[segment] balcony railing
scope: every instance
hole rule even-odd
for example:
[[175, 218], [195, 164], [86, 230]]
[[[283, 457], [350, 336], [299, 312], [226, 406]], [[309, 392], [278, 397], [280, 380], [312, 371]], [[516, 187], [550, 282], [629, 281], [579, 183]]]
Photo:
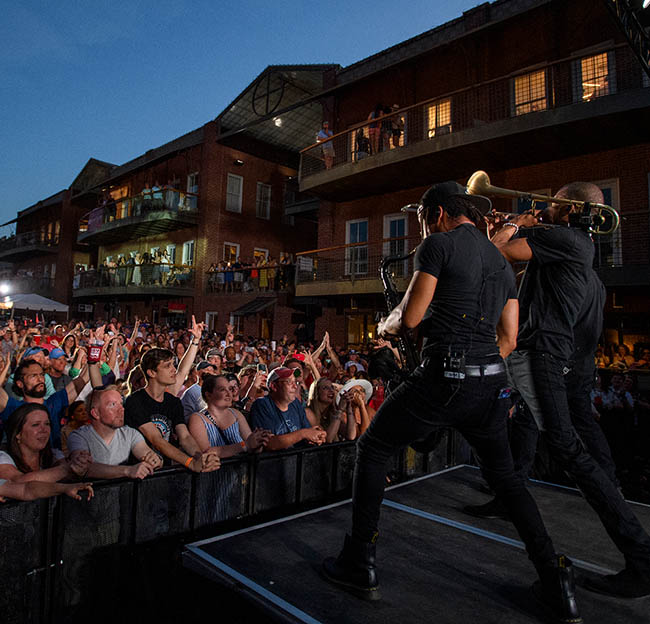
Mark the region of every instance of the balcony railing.
[[[301, 286], [322, 282], [354, 282], [358, 280], [380, 280], [379, 270], [382, 260], [388, 256], [404, 256], [419, 243], [420, 239], [413, 237], [397, 237], [383, 240], [379, 242], [364, 242], [330, 247], [297, 254], [296, 286]], [[391, 265], [391, 274], [394, 279], [410, 278], [413, 271], [413, 256]]]
[[159, 264], [154, 264], [129, 265], [113, 267], [107, 267], [103, 266], [96, 270], [92, 270], [76, 273], [73, 278], [73, 287], [76, 297], [94, 293], [99, 294], [172, 294], [177, 291], [194, 289], [195, 266]]
[[281, 264], [279, 265], [269, 265], [253, 267], [216, 267], [206, 272], [207, 277], [206, 294], [226, 294], [236, 292], [283, 292], [292, 289], [295, 281], [295, 264]]
[[161, 189], [161, 190], [105, 202], [80, 218], [78, 241], [83, 242], [108, 243], [153, 235], [195, 224], [198, 216], [198, 194], [172, 189]]
[[301, 151], [300, 181], [320, 172], [367, 159], [377, 159], [382, 153], [391, 152], [426, 141], [439, 141], [441, 137], [527, 115], [538, 115], [543, 112], [573, 105], [581, 105], [605, 97], [650, 86], [631, 51], [626, 46], [617, 46], [582, 58], [578, 57], [547, 64], [534, 70], [506, 76], [447, 93], [399, 110], [390, 110], [378, 117], [353, 125], [325, 141], [311, 145]]
[[56, 253], [59, 242], [59, 236], [54, 234], [41, 231], [34, 231], [20, 233], [4, 239], [0, 240], [0, 257], [6, 258], [10, 256], [33, 255], [33, 251], [39, 251]]

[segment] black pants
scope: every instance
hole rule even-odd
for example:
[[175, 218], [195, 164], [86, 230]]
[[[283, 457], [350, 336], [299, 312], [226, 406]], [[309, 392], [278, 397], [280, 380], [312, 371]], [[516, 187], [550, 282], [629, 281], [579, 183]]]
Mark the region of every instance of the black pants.
[[650, 577], [650, 538], [638, 521], [631, 508], [618, 491], [615, 479], [608, 475], [599, 464], [586, 450], [579, 438], [570, 416], [569, 393], [563, 370], [566, 364], [548, 353], [532, 352], [515, 352], [508, 359], [508, 369], [519, 392], [528, 405], [539, 429], [543, 431], [552, 457], [573, 478], [587, 500], [599, 516], [608, 533], [624, 556], [628, 567]]
[[[580, 439], [588, 452], [618, 488], [619, 484], [616, 474], [616, 468], [608, 442], [603, 430], [593, 415], [590, 394], [594, 384], [595, 368], [593, 357], [569, 364], [569, 371], [564, 375], [570, 419]], [[517, 409], [512, 419], [511, 448], [516, 470], [526, 479], [529, 475], [534, 462], [539, 432], [537, 421], [541, 419], [534, 414], [534, 410], [539, 409], [539, 401], [534, 401], [530, 414]], [[509, 363], [523, 357], [519, 354], [514, 354]], [[524, 390], [529, 396], [533, 389], [529, 383], [528, 388]], [[510, 366], [517, 368], [518, 362]]]
[[384, 488], [387, 462], [395, 452], [413, 441], [425, 438], [437, 427], [448, 426], [456, 428], [472, 446], [488, 482], [504, 502], [533, 562], [541, 564], [553, 558], [555, 552], [536, 505], [525, 486], [524, 480], [515, 473], [506, 430], [508, 400], [499, 397], [500, 390], [508, 384], [505, 373], [482, 377], [467, 377], [461, 382], [444, 379], [441, 366], [433, 364], [425, 368], [420, 367], [387, 398], [378, 411], [369, 428], [359, 440], [353, 486], [353, 522], [352, 535], [361, 541], [371, 542], [376, 534]]

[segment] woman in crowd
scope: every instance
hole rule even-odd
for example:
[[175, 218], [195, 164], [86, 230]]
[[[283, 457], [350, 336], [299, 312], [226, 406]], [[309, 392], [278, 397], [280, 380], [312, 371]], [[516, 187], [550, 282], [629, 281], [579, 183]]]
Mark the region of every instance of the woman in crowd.
[[65, 352], [67, 361], [71, 362], [78, 347], [78, 341], [76, 336], [73, 332], [69, 332], [63, 339], [61, 346], [62, 350]]
[[71, 462], [66, 461], [62, 452], [52, 448], [50, 441], [51, 426], [49, 412], [43, 404], [27, 403], [21, 406], [10, 415], [7, 424], [7, 452], [0, 451], [0, 478], [15, 482], [38, 481], [54, 482], [79, 476], [83, 477], [86, 473], [91, 459], [89, 454], [81, 454]]
[[626, 369], [632, 366], [634, 362], [634, 358], [630, 355], [630, 351], [626, 344], [622, 344], [618, 346], [616, 353], [613, 356], [611, 366], [613, 368]]
[[175, 343], [174, 347], [175, 361], [175, 365], [178, 366], [184, 355], [186, 351], [185, 343], [179, 340]]
[[348, 397], [343, 397], [337, 406], [336, 402], [337, 390], [332, 382], [327, 378], [323, 377], [311, 384], [305, 411], [311, 426], [321, 426], [326, 432], [326, 439], [327, 443], [345, 440], [354, 440], [356, 436], [356, 423], [354, 418], [348, 419], [347, 414]]
[[226, 376], [222, 375], [217, 376], [209, 375], [204, 379], [202, 387], [202, 396], [207, 405], [207, 409], [200, 413], [195, 413], [190, 416], [189, 425], [189, 430], [203, 452], [211, 448], [216, 448], [221, 458], [229, 457], [244, 452], [259, 452], [265, 447], [272, 433], [261, 429], [251, 430], [246, 420], [240, 412], [232, 407], [232, 392]]
[[375, 410], [368, 405], [373, 393], [373, 388], [371, 383], [364, 379], [350, 379], [340, 390], [337, 398], [340, 408], [345, 410], [348, 419], [352, 419], [356, 425], [356, 435], [350, 439], [355, 439], [361, 436], [366, 430], [375, 414]]
[[67, 424], [61, 429], [61, 444], [63, 453], [67, 455], [67, 440], [70, 433], [84, 425], [88, 424], [89, 420], [85, 402], [81, 400], [77, 400], [70, 404], [67, 409], [66, 415], [67, 419]]

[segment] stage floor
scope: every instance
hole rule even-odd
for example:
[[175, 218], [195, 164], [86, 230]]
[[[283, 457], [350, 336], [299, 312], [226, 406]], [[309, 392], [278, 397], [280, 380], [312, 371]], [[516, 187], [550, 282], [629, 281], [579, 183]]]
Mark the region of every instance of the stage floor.
[[[536, 576], [513, 526], [508, 521], [475, 519], [462, 513], [463, 505], [485, 503], [490, 497], [480, 491], [481, 475], [475, 467], [459, 466], [387, 489], [383, 505], [377, 556], [382, 601], [365, 602], [325, 582], [318, 573], [322, 559], [337, 554], [350, 523], [351, 505], [348, 501], [188, 545], [184, 554], [184, 565], [241, 593], [267, 612], [270, 618], [288, 622], [427, 623], [527, 624], [548, 621], [528, 590]], [[623, 568], [623, 560], [594, 513], [576, 490], [532, 481], [531, 488], [557, 549], [573, 558], [578, 574], [609, 573]], [[650, 623], [650, 598], [628, 602], [594, 594], [579, 587], [577, 596], [585, 624]], [[632, 504], [645, 529], [650, 530], [650, 505]]]

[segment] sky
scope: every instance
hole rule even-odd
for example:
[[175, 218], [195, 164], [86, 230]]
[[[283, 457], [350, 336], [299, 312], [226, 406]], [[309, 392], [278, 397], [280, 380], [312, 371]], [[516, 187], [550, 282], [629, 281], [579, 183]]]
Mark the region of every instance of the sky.
[[[95, 0], [73, 1], [0, 0], [0, 39], [3, 43], [0, 63], [0, 224], [14, 218], [17, 212], [69, 186], [90, 157], [120, 164], [214, 119], [269, 64], [335, 63], [346, 66], [461, 15], [481, 2], [477, 0], [411, 0], [407, 2], [333, 0], [322, 2], [293, 0], [222, 2], [218, 0]], [[0, 235], [9, 234], [13, 225], [0, 229]]]

